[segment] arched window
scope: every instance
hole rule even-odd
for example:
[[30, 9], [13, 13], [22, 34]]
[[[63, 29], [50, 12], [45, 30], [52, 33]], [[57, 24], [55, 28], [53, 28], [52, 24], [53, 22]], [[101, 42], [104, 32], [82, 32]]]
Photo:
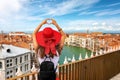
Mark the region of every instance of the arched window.
[[2, 67], [2, 62], [0, 62], [0, 70]]

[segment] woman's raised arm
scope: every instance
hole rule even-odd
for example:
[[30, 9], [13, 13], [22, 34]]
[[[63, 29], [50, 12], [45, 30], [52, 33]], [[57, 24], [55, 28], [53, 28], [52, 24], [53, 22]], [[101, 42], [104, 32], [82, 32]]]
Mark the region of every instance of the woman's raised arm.
[[63, 31], [61, 27], [60, 29], [60, 27], [54, 19], [52, 19], [52, 25], [53, 23], [61, 34], [62, 35], [60, 45], [61, 51], [63, 47], [64, 46], [64, 42], [66, 37], [66, 35]]
[[33, 45], [36, 53], [37, 53], [39, 46], [37, 42], [36, 37], [37, 32], [39, 32], [39, 31], [42, 26], [43, 25], [47, 23], [47, 19], [43, 20], [45, 21], [41, 21], [43, 22], [39, 24], [34, 31], [32, 35], [33, 35]]

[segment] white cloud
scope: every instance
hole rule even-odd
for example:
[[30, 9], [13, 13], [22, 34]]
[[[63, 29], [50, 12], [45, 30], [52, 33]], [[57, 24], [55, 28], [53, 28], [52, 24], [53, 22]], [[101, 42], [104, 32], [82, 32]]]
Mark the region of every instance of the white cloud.
[[[109, 9], [93, 11], [88, 11], [84, 12], [82, 11], [87, 10], [93, 6], [101, 0], [65, 0], [62, 2], [53, 4], [58, 1], [48, 2], [49, 3], [45, 2], [47, 0], [9, 0], [11, 1], [5, 0], [1, 0], [0, 3], [0, 29], [10, 29], [24, 30], [33, 30], [39, 23], [43, 18], [57, 16], [61, 16], [63, 19], [62, 15], [64, 15], [72, 13], [80, 12], [80, 15], [78, 16], [85, 15], [91, 15], [93, 14], [97, 16], [111, 15], [120, 14], [120, 9], [116, 10]], [[112, 28], [114, 30], [120, 30], [119, 25], [120, 24], [118, 24], [120, 20], [118, 19], [111, 19], [110, 21], [110, 18], [106, 20], [79, 20], [65, 21], [66, 22], [62, 24], [63, 29], [67, 31], [70, 30], [85, 30], [89, 29], [94, 30], [108, 30], [108, 27], [112, 32]], [[118, 26], [117, 29], [112, 27], [114, 27], [114, 23], [115, 24]], [[116, 4], [112, 4], [111, 6], [118, 5], [117, 2]], [[25, 26], [28, 29], [24, 29]], [[74, 19], [76, 18], [71, 18]], [[64, 19], [67, 20], [69, 19]], [[2, 23], [2, 27], [1, 25]], [[63, 25], [64, 24], [66, 25]]]
[[88, 15], [95, 14], [101, 11], [88, 11], [90, 12], [85, 11], [87, 12], [82, 12], [78, 15]]
[[73, 31], [86, 30], [91, 28], [91, 26], [90, 25], [94, 22], [96, 21], [90, 20], [75, 20], [71, 21], [67, 21], [65, 25], [66, 26], [62, 28], [66, 31]]
[[98, 25], [98, 22], [96, 22], [92, 23], [93, 27], [95, 25]]
[[93, 31], [118, 31], [116, 32], [120, 31], [120, 28], [115, 26], [116, 25], [112, 26], [97, 26], [93, 27]]
[[24, 4], [28, 1], [26, 0], [9, 0], [11, 1], [5, 0], [1, 0], [0, 3], [0, 20], [1, 18], [0, 23], [6, 24], [4, 23], [8, 24], [6, 23], [12, 23], [10, 22], [15, 21], [15, 17], [23, 14], [24, 8]]
[[[21, 7], [21, 6], [18, 0], [13, 0], [9, 1], [5, 0], [1, 0], [0, 5], [0, 11], [5, 12], [8, 10], [11, 11], [9, 10], [14, 11], [18, 11]], [[14, 5], [13, 6], [13, 4], [14, 4]]]
[[96, 16], [100, 16], [113, 15], [120, 14], [120, 9], [115, 9], [117, 10], [113, 9], [115, 10], [109, 9], [105, 9], [103, 10], [90, 11], [86, 11], [79, 14], [80, 15], [92, 15], [92, 14]]
[[16, 25], [27, 24], [23, 22], [26, 21], [33, 21], [37, 20], [39, 21], [43, 19], [43, 17], [52, 16], [59, 16], [71, 13], [78, 11], [85, 10], [89, 8], [96, 3], [100, 1], [98, 0], [68, 0], [62, 1], [59, 3], [53, 4], [54, 2], [52, 3], [51, 1], [52, 5], [47, 2], [46, 2], [43, 0], [38, 1], [34, 0], [11, 0], [9, 1], [5, 0], [1, 0], [0, 3], [0, 23], [3, 24], [5, 25], [3, 26], [12, 26], [13, 24]]
[[120, 23], [116, 23], [117, 26], [120, 26]]
[[107, 19], [105, 20], [80, 20], [68, 21], [66, 24], [68, 25], [62, 29], [66, 30], [64, 31], [77, 31], [82, 30], [86, 31], [88, 29], [91, 31], [102, 31], [100, 32], [105, 31], [118, 31], [116, 32], [120, 31], [120, 27], [115, 25], [118, 24], [119, 20], [115, 19]]
[[115, 6], [120, 5], [120, 2], [116, 3], [115, 3], [107, 5], [107, 7], [111, 7]]
[[102, 16], [109, 15], [113, 15], [120, 14], [120, 9], [116, 10], [111, 10], [107, 11], [109, 10], [103, 11], [99, 11], [101, 12], [94, 14], [97, 16]]
[[23, 3], [27, 2], [25, 1], [27, 0], [9, 0], [11, 1], [5, 0], [1, 0], [0, 3], [0, 17], [11, 16], [12, 14], [20, 12], [23, 7]]
[[102, 25], [105, 26], [106, 24], [106, 22], [102, 22]]
[[25, 27], [27, 27], [25, 28], [30, 27], [27, 29], [32, 28], [29, 26], [35, 26], [30, 24], [32, 23], [29, 23], [32, 21], [39, 20], [39, 21], [43, 19], [42, 17], [36, 15], [34, 16], [28, 15], [33, 12], [31, 10], [29, 13], [30, 8], [29, 8], [28, 4], [30, 0], [9, 0], [11, 1], [5, 0], [0, 0], [0, 30], [6, 30], [4, 31], [15, 30], [25, 30], [24, 26]]
[[46, 12], [48, 12], [44, 15], [49, 15], [56, 16], [63, 15], [71, 13], [78, 11], [80, 11], [85, 10], [89, 8], [96, 3], [100, 1], [98, 0], [65, 0], [67, 1], [63, 1], [63, 2], [58, 4], [54, 4], [54, 7], [53, 7], [49, 5], [49, 7], [46, 7], [46, 11], [47, 10]]
[[16, 15], [14, 18], [17, 20], [23, 20], [30, 21], [39, 20], [43, 20], [43, 18], [38, 16], [28, 16], [20, 15]]

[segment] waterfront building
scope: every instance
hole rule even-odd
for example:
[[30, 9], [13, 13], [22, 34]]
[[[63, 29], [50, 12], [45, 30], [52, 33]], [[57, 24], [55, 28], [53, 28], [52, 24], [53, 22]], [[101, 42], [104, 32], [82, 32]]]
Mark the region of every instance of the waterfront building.
[[68, 41], [69, 45], [76, 46], [76, 36], [73, 35], [69, 35], [69, 43]]
[[10, 31], [9, 36], [20, 36], [27, 35], [23, 32], [11, 32]]
[[80, 36], [75, 34], [70, 34], [72, 35], [68, 35], [70, 36], [66, 38], [65, 43], [65, 44], [73, 46], [84, 47], [86, 46], [86, 38], [84, 38]]
[[86, 48], [94, 52], [102, 50], [108, 51], [106, 50], [113, 48], [113, 50], [116, 49], [116, 46], [119, 46], [120, 40], [120, 35], [116, 34], [118, 35], [106, 34], [104, 34], [100, 32], [93, 32], [89, 34], [85, 33], [79, 33], [69, 34], [69, 37], [66, 38], [65, 43], [65, 44], [73, 46], [81, 47]]
[[64, 44], [69, 45], [71, 44], [69, 42], [71, 41], [69, 39], [71, 38], [67, 37], [66, 38]]
[[9, 78], [17, 76], [16, 75], [16, 74], [18, 67], [19, 67], [23, 74], [28, 73], [30, 72], [31, 68], [31, 51], [28, 49], [18, 47], [11, 45], [7, 45], [3, 44], [1, 45], [0, 46], [0, 80], [4, 80]]

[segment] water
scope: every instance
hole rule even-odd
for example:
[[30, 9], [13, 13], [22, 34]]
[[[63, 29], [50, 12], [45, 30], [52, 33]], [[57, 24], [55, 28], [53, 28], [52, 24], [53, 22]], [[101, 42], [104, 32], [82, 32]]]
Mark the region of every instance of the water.
[[72, 59], [73, 55], [75, 56], [75, 60], [78, 60], [79, 58], [80, 53], [81, 55], [83, 60], [85, 58], [86, 52], [89, 58], [91, 54], [91, 51], [87, 50], [88, 49], [78, 47], [70, 46], [64, 46], [62, 53], [60, 57], [60, 59], [59, 64], [63, 64], [65, 57], [65, 56], [70, 59]]

